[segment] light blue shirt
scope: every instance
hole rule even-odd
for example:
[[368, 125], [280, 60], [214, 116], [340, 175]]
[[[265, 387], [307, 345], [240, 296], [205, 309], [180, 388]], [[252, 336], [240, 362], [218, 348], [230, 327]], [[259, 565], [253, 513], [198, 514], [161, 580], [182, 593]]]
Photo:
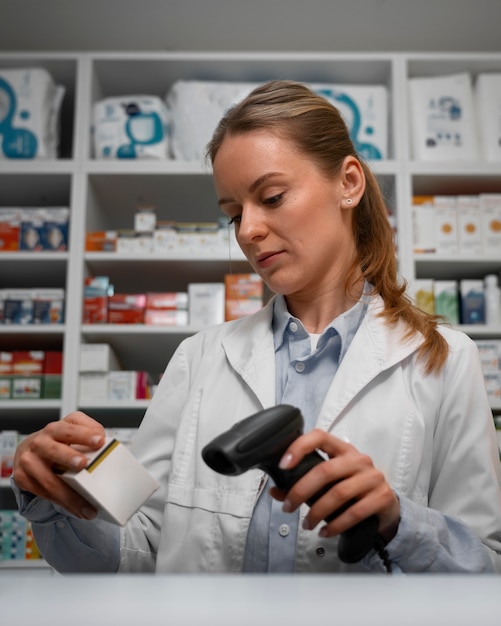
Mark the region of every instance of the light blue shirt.
[[[273, 326], [276, 367], [276, 404], [289, 404], [300, 409], [305, 421], [305, 432], [312, 430], [315, 426], [324, 398], [341, 361], [358, 329], [367, 309], [367, 304], [364, 297], [350, 309], [333, 320], [320, 335], [316, 348], [312, 348], [312, 340], [300, 320], [289, 314], [283, 297], [277, 296], [274, 303]], [[263, 488], [253, 513], [247, 540], [244, 564], [244, 572], [293, 572], [295, 568], [295, 551], [299, 519], [299, 510], [292, 514], [282, 512], [282, 503], [272, 498], [267, 483]]]

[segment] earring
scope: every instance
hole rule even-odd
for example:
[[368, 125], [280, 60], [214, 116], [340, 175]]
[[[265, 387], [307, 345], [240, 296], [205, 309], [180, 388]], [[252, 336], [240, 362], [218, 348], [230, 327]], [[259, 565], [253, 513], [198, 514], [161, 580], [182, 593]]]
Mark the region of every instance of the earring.
[[353, 202], [354, 201], [350, 198], [347, 198], [345, 201], [347, 205], [351, 205]]

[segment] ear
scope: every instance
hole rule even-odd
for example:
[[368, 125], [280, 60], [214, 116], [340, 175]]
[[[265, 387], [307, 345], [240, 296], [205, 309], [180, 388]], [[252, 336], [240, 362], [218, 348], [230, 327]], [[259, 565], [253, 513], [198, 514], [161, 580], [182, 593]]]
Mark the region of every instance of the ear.
[[[348, 206], [352, 208], [357, 206], [365, 190], [366, 182], [365, 175], [361, 164], [358, 159], [352, 156], [345, 157], [345, 159], [341, 168], [341, 182], [343, 198], [343, 206]], [[352, 202], [346, 203], [346, 202], [349, 198]]]

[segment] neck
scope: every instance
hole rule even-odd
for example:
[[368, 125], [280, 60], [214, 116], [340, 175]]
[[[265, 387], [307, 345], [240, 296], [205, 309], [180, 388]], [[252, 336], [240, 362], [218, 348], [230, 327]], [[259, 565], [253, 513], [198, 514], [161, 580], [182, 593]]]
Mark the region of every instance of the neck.
[[344, 286], [329, 290], [313, 298], [304, 297], [296, 294], [287, 295], [285, 298], [289, 312], [296, 317], [301, 320], [306, 330], [311, 333], [320, 333], [337, 317], [355, 305], [362, 295], [364, 281], [360, 278], [355, 285], [347, 293]]

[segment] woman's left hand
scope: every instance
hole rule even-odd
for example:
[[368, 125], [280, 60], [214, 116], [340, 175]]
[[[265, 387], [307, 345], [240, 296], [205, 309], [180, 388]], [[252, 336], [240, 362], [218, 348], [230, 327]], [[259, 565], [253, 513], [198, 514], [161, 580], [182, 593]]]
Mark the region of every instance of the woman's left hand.
[[352, 445], [320, 429], [316, 429], [295, 440], [286, 451], [280, 463], [281, 469], [290, 469], [299, 463], [303, 457], [315, 450], [323, 451], [329, 458], [316, 466], [299, 479], [287, 493], [273, 487], [270, 494], [277, 499], [284, 502], [284, 511], [292, 512], [311, 498], [324, 487], [330, 483], [336, 483], [312, 505], [304, 521], [304, 527], [310, 529], [314, 528], [331, 514], [347, 503], [353, 500], [353, 504], [331, 521], [323, 526], [320, 532], [322, 536], [329, 537], [340, 534], [364, 519], [374, 514], [379, 518], [379, 532], [386, 541], [390, 541], [396, 533], [400, 517], [400, 508], [398, 499], [381, 471], [375, 468], [370, 457], [361, 453]]

